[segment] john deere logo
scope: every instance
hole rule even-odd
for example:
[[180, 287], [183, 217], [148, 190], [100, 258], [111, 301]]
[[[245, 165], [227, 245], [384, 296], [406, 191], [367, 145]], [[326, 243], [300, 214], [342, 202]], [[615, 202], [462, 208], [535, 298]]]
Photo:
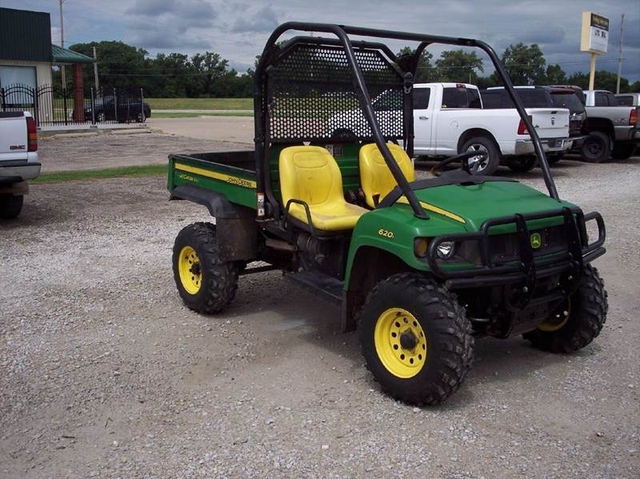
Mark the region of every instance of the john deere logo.
[[538, 233], [533, 233], [530, 237], [530, 242], [531, 246], [533, 249], [537, 249], [541, 247], [542, 245], [542, 239], [540, 234]]

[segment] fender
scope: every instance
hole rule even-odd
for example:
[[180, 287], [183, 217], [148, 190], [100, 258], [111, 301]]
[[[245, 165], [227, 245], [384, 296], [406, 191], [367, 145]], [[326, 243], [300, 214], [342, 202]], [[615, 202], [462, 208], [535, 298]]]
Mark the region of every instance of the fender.
[[[190, 185], [182, 185], [176, 187], [171, 193], [170, 200], [178, 199], [191, 201], [206, 206], [211, 216], [223, 219], [241, 219], [246, 218], [249, 213], [245, 208], [240, 208], [229, 202], [225, 195], [221, 193], [196, 186]], [[255, 211], [252, 216], [255, 217]]]

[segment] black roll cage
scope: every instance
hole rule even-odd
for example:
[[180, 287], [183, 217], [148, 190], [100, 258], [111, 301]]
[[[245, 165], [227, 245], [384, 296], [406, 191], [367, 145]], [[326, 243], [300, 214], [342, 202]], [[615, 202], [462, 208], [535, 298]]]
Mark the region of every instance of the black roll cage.
[[[278, 204], [268, 180], [269, 171], [267, 149], [270, 142], [268, 127], [269, 112], [266, 106], [265, 94], [268, 88], [268, 71], [275, 60], [302, 38], [309, 43], [340, 46], [344, 49], [359, 103], [363, 114], [371, 130], [373, 138], [384, 158], [400, 189], [407, 199], [416, 217], [427, 219], [428, 215], [421, 206], [411, 186], [395, 161], [387, 146], [372, 105], [372, 100], [354, 51], [354, 45], [358, 47], [374, 47], [382, 50], [393, 60], [409, 71], [404, 72], [405, 89], [411, 89], [420, 56], [425, 49], [432, 44], [440, 44], [479, 48], [485, 52], [492, 61], [494, 66], [529, 133], [541, 168], [549, 195], [559, 201], [559, 197], [540, 139], [523, 106], [504, 67], [493, 49], [487, 44], [479, 40], [385, 30], [330, 24], [298, 22], [287, 22], [276, 28], [267, 41], [256, 70], [254, 84], [255, 149], [256, 159], [257, 193], [265, 195], [274, 206]], [[350, 36], [354, 36], [419, 42], [418, 46], [409, 58], [404, 58], [400, 62], [388, 47], [382, 43], [357, 40], [353, 42]], [[299, 31], [311, 33], [325, 33], [335, 35], [335, 39], [316, 37], [294, 37], [279, 47], [278, 42], [282, 35], [290, 31]], [[413, 154], [413, 115], [405, 115], [404, 129], [405, 147], [410, 156]]]

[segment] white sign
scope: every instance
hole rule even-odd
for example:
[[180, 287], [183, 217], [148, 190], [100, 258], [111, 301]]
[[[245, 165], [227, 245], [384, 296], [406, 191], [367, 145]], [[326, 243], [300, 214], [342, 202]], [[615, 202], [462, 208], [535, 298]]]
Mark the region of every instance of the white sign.
[[580, 47], [581, 51], [591, 52], [604, 55], [607, 51], [610, 23], [608, 18], [591, 12], [583, 12], [582, 17], [581, 46]]

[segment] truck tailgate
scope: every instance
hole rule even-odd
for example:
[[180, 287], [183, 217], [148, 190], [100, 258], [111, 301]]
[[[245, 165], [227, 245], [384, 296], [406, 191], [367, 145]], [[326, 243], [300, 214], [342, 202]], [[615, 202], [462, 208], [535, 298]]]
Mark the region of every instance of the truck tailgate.
[[533, 124], [540, 138], [567, 138], [569, 135], [569, 110], [565, 109], [551, 108], [533, 108], [525, 110], [531, 116]]
[[28, 160], [28, 137], [26, 124], [26, 120], [22, 112], [0, 112], [0, 161], [7, 160]]

